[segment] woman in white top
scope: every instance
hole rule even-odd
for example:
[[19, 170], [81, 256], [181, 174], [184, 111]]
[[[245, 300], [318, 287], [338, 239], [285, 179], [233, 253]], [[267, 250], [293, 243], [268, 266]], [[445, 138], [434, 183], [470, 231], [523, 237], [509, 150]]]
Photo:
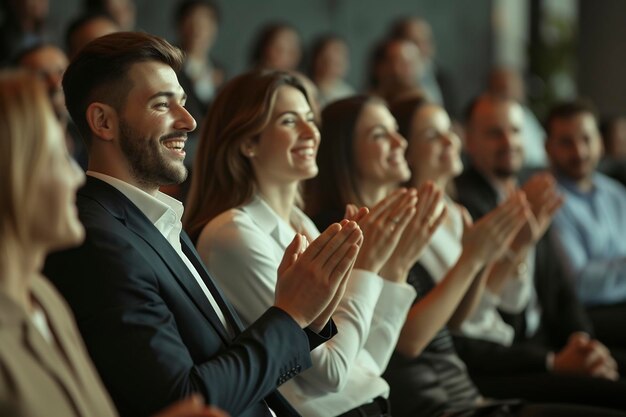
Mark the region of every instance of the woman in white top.
[[[503, 207], [473, 226], [445, 202], [452, 214], [452, 222], [465, 236], [463, 247], [451, 246], [445, 256], [458, 258], [455, 264], [432, 290], [416, 286], [418, 293], [414, 304], [408, 314], [396, 347], [397, 353], [408, 361], [421, 356], [425, 348], [438, 344], [425, 355], [442, 354], [446, 357], [442, 368], [428, 362], [426, 374], [419, 366], [404, 386], [391, 386], [391, 406], [397, 415], [413, 415], [406, 410], [419, 410], [422, 405], [446, 410], [453, 406], [474, 406], [480, 397], [470, 380], [461, 361], [454, 353], [449, 335], [440, 333], [447, 323], [460, 323], [472, 309], [480, 286], [475, 278], [492, 259], [501, 255], [504, 247], [524, 222], [525, 202], [519, 194]], [[399, 186], [399, 181], [393, 176], [390, 162], [399, 151], [405, 152], [406, 144], [401, 147], [392, 139], [398, 133], [398, 125], [384, 102], [379, 97], [355, 96], [329, 104], [322, 112], [322, 134], [325, 139], [321, 144], [319, 157], [320, 175], [308, 183], [307, 206], [320, 226], [335, 218], [343, 205], [352, 202], [359, 205], [374, 204]], [[432, 405], [431, 396], [444, 395], [440, 403]], [[428, 415], [434, 410], [425, 408], [420, 411]], [[423, 384], [410, 385], [413, 380], [420, 380]], [[396, 403], [403, 403], [407, 406], [396, 408]], [[402, 241], [406, 244], [413, 239], [408, 237]], [[409, 279], [413, 285], [412, 270]], [[459, 163], [451, 167], [458, 170]], [[395, 366], [406, 368], [404, 363]]]
[[[435, 103], [431, 103], [420, 97], [409, 97], [393, 104], [392, 111], [397, 118], [402, 132], [406, 135], [409, 141], [407, 159], [412, 171], [411, 184], [418, 185], [427, 181], [433, 181], [444, 189], [450, 190], [452, 180], [461, 173], [463, 167], [460, 157], [461, 144], [459, 138], [452, 130], [450, 120], [445, 110]], [[518, 274], [517, 260], [525, 255], [526, 251], [522, 251], [510, 240], [505, 250], [503, 259], [514, 258], [510, 261], [500, 262], [496, 266], [492, 265], [486, 273], [476, 277], [474, 287], [479, 290], [470, 293], [476, 306], [471, 313], [462, 320], [453, 321], [451, 328], [459, 331], [468, 336], [492, 341], [508, 345], [512, 343], [514, 335], [512, 327], [503, 321], [497, 309], [515, 313], [522, 311], [527, 305], [532, 289], [532, 282], [528, 274]], [[442, 227], [438, 230], [420, 260], [420, 264], [426, 268], [435, 281], [440, 282], [444, 277], [448, 269], [454, 265], [461, 254], [463, 234], [463, 216], [471, 221], [466, 209], [446, 197], [446, 206], [449, 212], [449, 217]], [[530, 217], [529, 209], [525, 216]]]
[[[320, 234], [314, 224], [298, 207], [300, 181], [317, 175], [316, 155], [320, 137], [306, 93], [300, 81], [283, 72], [253, 71], [231, 80], [218, 95], [206, 122], [197, 156], [187, 210], [185, 225], [208, 268], [245, 321], [252, 322], [273, 303], [277, 269], [285, 249], [298, 233], [310, 240]], [[356, 218], [363, 230], [364, 240], [343, 297], [333, 318], [339, 332], [334, 338], [312, 352], [313, 367], [282, 386], [281, 391], [304, 416], [333, 416], [373, 409], [379, 415], [387, 415], [385, 398], [390, 390], [380, 375], [384, 370], [415, 292], [406, 282], [406, 273], [436, 227], [437, 222], [403, 251], [394, 251], [403, 234], [433, 215], [435, 197], [417, 202], [415, 190], [399, 190], [371, 210], [350, 209], [348, 215]], [[403, 181], [410, 175], [402, 154], [394, 164], [396, 181]]]
[[[322, 143], [319, 157], [320, 175], [308, 184], [310, 191], [307, 207], [319, 226], [327, 222], [323, 218], [349, 202], [361, 205], [374, 204], [400, 184], [395, 179], [385, 174], [386, 168], [380, 161], [390, 145], [380, 138], [399, 127], [383, 101], [375, 97], [356, 96], [330, 104], [322, 113], [323, 134], [328, 140]], [[442, 326], [449, 322], [454, 326], [459, 325], [473, 308], [482, 287], [481, 281], [473, 278], [492, 260], [501, 256], [517, 230], [522, 226], [528, 206], [520, 193], [506, 203], [506, 208], [499, 210], [485, 220], [471, 227], [469, 215], [446, 198], [443, 205], [448, 214], [444, 222], [445, 230], [441, 227], [433, 234], [439, 241], [451, 228], [459, 239], [449, 239], [443, 243], [446, 266], [441, 269], [438, 280], [442, 283], [411, 310], [398, 344], [398, 350], [412, 356], [418, 355]], [[444, 161], [443, 168], [436, 166], [446, 179], [438, 175], [420, 176], [425, 168], [417, 165], [414, 157], [427, 158], [427, 152], [411, 143], [406, 151], [413, 178], [419, 175], [420, 180], [413, 183], [419, 186], [433, 182], [444, 190], [448, 180], [461, 170], [462, 166], [458, 153], [460, 141], [447, 127], [445, 139], [453, 144], [451, 150], [434, 162], [438, 164]], [[491, 239], [483, 239], [487, 234]], [[461, 235], [465, 241], [461, 245]]]

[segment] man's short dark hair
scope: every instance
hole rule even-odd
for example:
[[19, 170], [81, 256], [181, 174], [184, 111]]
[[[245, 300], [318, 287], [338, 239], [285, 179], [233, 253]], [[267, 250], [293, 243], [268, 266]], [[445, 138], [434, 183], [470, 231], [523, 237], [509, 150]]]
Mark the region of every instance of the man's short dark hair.
[[63, 84], [68, 111], [79, 130], [88, 148], [91, 144], [91, 131], [86, 119], [86, 110], [90, 103], [97, 101], [113, 106], [118, 112], [122, 110], [128, 93], [132, 87], [131, 82], [128, 77], [128, 71], [133, 64], [149, 61], [157, 61], [169, 65], [177, 73], [183, 65], [184, 55], [181, 50], [173, 46], [160, 37], [140, 32], [118, 32], [101, 37], [86, 45], [71, 62], [64, 75]]
[[489, 100], [493, 102], [510, 102], [518, 104], [520, 103], [517, 100], [507, 97], [501, 94], [495, 94], [488, 91], [473, 97], [464, 109], [463, 116], [463, 121], [466, 126], [470, 124], [478, 106], [483, 100]]
[[587, 99], [580, 98], [574, 100], [566, 101], [559, 103], [551, 108], [545, 122], [544, 126], [548, 139], [551, 135], [552, 124], [556, 120], [569, 119], [583, 113], [589, 113], [597, 120], [597, 112], [595, 106]]

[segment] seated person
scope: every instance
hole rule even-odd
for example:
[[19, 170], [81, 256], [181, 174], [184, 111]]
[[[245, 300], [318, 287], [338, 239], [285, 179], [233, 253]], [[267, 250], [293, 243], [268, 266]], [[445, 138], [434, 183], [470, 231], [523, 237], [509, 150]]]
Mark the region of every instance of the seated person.
[[120, 31], [120, 29], [112, 18], [103, 13], [88, 13], [78, 17], [69, 24], [65, 34], [66, 47], [69, 58], [73, 59], [84, 46], [95, 39], [108, 34]]
[[566, 197], [565, 204], [554, 220], [553, 237], [568, 276], [575, 285], [579, 297], [588, 308], [598, 336], [610, 346], [626, 348], [626, 337], [620, 327], [626, 320], [626, 219], [626, 189], [619, 183], [596, 170], [602, 154], [602, 144], [593, 107], [581, 100], [558, 105], [551, 110], [546, 123], [548, 138], [546, 144], [547, 152], [561, 191]]
[[[159, 37], [139, 32], [121, 32], [103, 36], [86, 45], [68, 67], [63, 82], [68, 108], [89, 147], [89, 167], [85, 186], [78, 192], [77, 207], [86, 229], [86, 241], [78, 248], [55, 253], [46, 260], [45, 271], [70, 304], [90, 354], [122, 416], [141, 417], [195, 392], [234, 416], [298, 415], [275, 388], [311, 365], [310, 351], [336, 333], [330, 318], [336, 305], [333, 301], [346, 283], [349, 268], [357, 255], [362, 234], [354, 221], [332, 225], [305, 250], [293, 244], [285, 255], [285, 265], [278, 271], [277, 296], [272, 306], [245, 330], [232, 308], [203, 266], [187, 235], [181, 232], [182, 204], [158, 191], [161, 185], [183, 182], [186, 176], [184, 144], [188, 134], [197, 124], [185, 109], [185, 94], [175, 75], [183, 61], [182, 52]], [[322, 261], [326, 268], [317, 267]]]
[[311, 48], [311, 62], [309, 72], [311, 79], [315, 84], [319, 91], [319, 97], [320, 107], [323, 107], [331, 102], [351, 95], [355, 93], [354, 88], [345, 80], [349, 66], [349, 50], [347, 42], [341, 37], [335, 34], [327, 34], [316, 39]]
[[618, 116], [609, 119], [603, 123], [600, 128], [604, 145], [604, 154], [598, 165], [599, 171], [618, 181], [626, 187], [626, 117], [622, 116]]
[[[517, 314], [499, 312], [514, 331], [513, 343], [474, 337], [456, 337], [455, 342], [459, 354], [466, 363], [474, 380], [487, 395], [502, 397], [514, 395], [537, 401], [563, 401], [624, 407], [623, 395], [608, 395], [611, 390], [623, 391], [625, 383], [610, 381], [618, 378], [616, 360], [601, 342], [593, 338], [591, 323], [560, 266], [555, 249], [545, 231], [556, 207], [550, 201], [555, 188], [554, 179], [539, 173], [522, 186], [530, 203], [535, 224], [530, 242], [521, 236], [529, 231], [523, 229], [513, 242], [511, 254], [493, 267], [500, 271], [495, 277], [506, 277], [506, 267], [526, 271], [523, 277], [512, 279], [527, 279], [531, 290], [531, 297], [525, 310]], [[523, 163], [521, 127], [524, 113], [518, 103], [508, 98], [486, 94], [478, 97], [469, 109], [466, 133], [466, 144], [471, 163], [455, 181], [458, 199], [470, 212], [475, 219], [479, 219], [498, 206], [517, 185], [517, 178]], [[553, 199], [556, 204], [559, 197], [555, 195]], [[596, 389], [600, 384], [606, 388]]]
[[[297, 206], [300, 182], [317, 174], [316, 154], [320, 139], [315, 117], [306, 89], [297, 77], [285, 72], [265, 71], [248, 72], [230, 81], [218, 95], [210, 112], [201, 140], [185, 223], [203, 260], [247, 324], [257, 320], [275, 299], [276, 273], [283, 253], [295, 236], [301, 241], [308, 242], [320, 235], [318, 229]], [[327, 417], [377, 411], [377, 415], [388, 415], [386, 400], [390, 388], [380, 376], [386, 365], [415, 292], [405, 281], [410, 264], [398, 258], [389, 259], [398, 244], [407, 225], [417, 212], [415, 191], [401, 190], [368, 213], [356, 213], [364, 235], [362, 247], [334, 318], [340, 331], [332, 341], [312, 351], [313, 368], [282, 386], [280, 390], [301, 414], [308, 416]], [[418, 247], [425, 244], [430, 236], [426, 234], [415, 241]]]
[[[384, 375], [390, 386], [390, 399], [393, 416], [478, 416], [555, 415], [561, 406], [531, 406], [518, 401], [503, 403], [484, 400], [469, 377], [463, 363], [456, 354], [445, 323], [457, 324], [467, 315], [484, 285], [483, 269], [503, 254], [503, 249], [525, 222], [523, 197], [519, 194], [475, 225], [464, 225], [462, 212], [448, 200], [445, 205], [448, 216], [433, 233], [440, 246], [442, 237], [450, 237], [445, 240], [437, 282], [425, 281], [413, 267], [407, 281], [417, 289], [417, 296], [406, 318], [395, 351]], [[322, 140], [319, 154], [320, 174], [311, 182], [308, 198], [320, 215], [315, 217], [322, 221], [333, 213], [340, 219], [344, 205], [351, 201], [361, 204], [372, 204], [408, 179], [407, 164], [403, 153], [414, 153], [397, 130], [396, 120], [401, 125], [400, 119], [395, 119], [380, 99], [364, 96], [356, 96], [327, 105], [322, 114]], [[432, 214], [409, 226], [403, 235], [400, 247], [410, 247], [441, 221], [436, 209]], [[458, 138], [451, 134], [448, 116], [440, 109], [441, 133], [442, 141], [449, 139], [458, 146]], [[433, 197], [433, 184], [426, 181], [420, 185], [419, 198], [437, 206], [441, 201]], [[457, 155], [444, 163], [447, 170], [460, 169]], [[562, 415], [585, 415], [583, 411], [567, 407], [560, 408]], [[451, 235], [465, 233], [464, 243], [455, 245]], [[422, 246], [409, 260], [423, 259]], [[435, 156], [419, 146], [417, 152], [423, 151], [437, 161]]]
[[[43, 83], [31, 74], [16, 72], [2, 72], [0, 76], [0, 153], [0, 173], [3, 183], [0, 191], [0, 341], [0, 415], [16, 417], [60, 416], [71, 417], [118, 416], [110, 399], [88, 356], [68, 307], [39, 270], [47, 252], [79, 244], [84, 236], [84, 230], [77, 216], [74, 198], [77, 188], [84, 183], [84, 174], [68, 155], [60, 125], [54, 116]], [[205, 408], [197, 395], [174, 406], [154, 417], [226, 417], [218, 410]], [[38, 209], [46, 209], [46, 216], [42, 217]]]
[[60, 48], [53, 44], [45, 43], [39, 43], [28, 49], [21, 51], [17, 57], [15, 63], [17, 67], [24, 68], [40, 76], [45, 82], [50, 100], [53, 106], [54, 111], [65, 132], [67, 144], [70, 152], [83, 168], [86, 168], [87, 160], [86, 150], [74, 123], [71, 120], [65, 105], [65, 98], [62, 86], [62, 81], [63, 75], [69, 63], [67, 56]]

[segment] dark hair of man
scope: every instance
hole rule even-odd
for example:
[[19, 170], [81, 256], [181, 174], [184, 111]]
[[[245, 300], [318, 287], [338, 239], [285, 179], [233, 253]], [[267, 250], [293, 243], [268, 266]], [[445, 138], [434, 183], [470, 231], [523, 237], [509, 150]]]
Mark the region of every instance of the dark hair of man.
[[392, 22], [389, 33], [389, 37], [393, 39], [407, 39], [407, 29], [409, 25], [412, 21], [416, 20], [418, 18], [410, 16], [412, 17], [401, 17]]
[[495, 103], [510, 102], [519, 104], [516, 100], [512, 99], [500, 94], [496, 94], [489, 92], [485, 92], [473, 98], [466, 107], [463, 115], [463, 119], [466, 125], [469, 125], [471, 122], [475, 112], [478, 106], [482, 101], [487, 100]]
[[552, 107], [548, 113], [545, 123], [545, 128], [548, 139], [551, 135], [552, 124], [555, 120], [570, 119], [582, 113], [590, 113], [597, 121], [597, 113], [594, 105], [590, 101], [580, 98], [579, 99], [562, 102]]
[[180, 71], [184, 58], [183, 52], [160, 37], [140, 32], [119, 32], [104, 36], [93, 41], [82, 49], [68, 67], [63, 78], [63, 87], [65, 94], [68, 111], [79, 130], [88, 148], [91, 146], [91, 131], [86, 119], [86, 111], [91, 102], [101, 102], [115, 108], [118, 112], [123, 109], [127, 95], [133, 86], [128, 76], [128, 71], [133, 64], [149, 61], [161, 62], [170, 66], [175, 71]]
[[321, 140], [317, 158], [319, 170], [318, 176], [306, 182], [305, 199], [306, 210], [310, 217], [314, 217], [322, 213], [332, 212], [343, 209], [347, 203], [362, 204], [362, 200], [356, 176], [356, 162], [354, 156], [354, 148], [355, 130], [358, 119], [366, 105], [370, 103], [385, 103], [382, 99], [372, 96], [358, 95], [337, 101], [326, 106], [322, 112]]
[[196, 7], [205, 7], [209, 9], [212, 13], [217, 23], [219, 23], [221, 18], [220, 14], [220, 10], [216, 1], [210, 0], [184, 0], [178, 5], [174, 14], [175, 18], [175, 22], [178, 27], [186, 16], [193, 12]]

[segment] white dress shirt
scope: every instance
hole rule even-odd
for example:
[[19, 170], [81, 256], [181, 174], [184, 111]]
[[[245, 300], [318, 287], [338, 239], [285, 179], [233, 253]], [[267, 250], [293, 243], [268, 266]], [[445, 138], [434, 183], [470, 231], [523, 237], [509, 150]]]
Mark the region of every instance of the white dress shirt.
[[[349, 280], [345, 294], [333, 317], [338, 329], [337, 335], [311, 352], [313, 367], [281, 386], [280, 391], [303, 416], [324, 417], [341, 414], [380, 396], [388, 397], [389, 386], [380, 376], [385, 369], [416, 293], [410, 284], [389, 282], [370, 272], [354, 270]], [[307, 216], [295, 207], [289, 224], [277, 215], [258, 195], [249, 204], [223, 213], [206, 225], [198, 239], [197, 248], [205, 264], [233, 303], [246, 323], [252, 322], [274, 303], [274, 292], [277, 279], [277, 270], [285, 250], [296, 234], [295, 229], [312, 239], [319, 235], [319, 231]]]
[[124, 195], [141, 210], [173, 247], [195, 279], [205, 295], [219, 319], [232, 337], [234, 332], [216, 301], [197, 271], [191, 262], [183, 252], [180, 241], [180, 236], [182, 229], [182, 224], [181, 220], [184, 209], [181, 202], [161, 192], [153, 196], [128, 183], [113, 177], [97, 172], [87, 171], [87, 175], [94, 177], [103, 181], [114, 187]]

